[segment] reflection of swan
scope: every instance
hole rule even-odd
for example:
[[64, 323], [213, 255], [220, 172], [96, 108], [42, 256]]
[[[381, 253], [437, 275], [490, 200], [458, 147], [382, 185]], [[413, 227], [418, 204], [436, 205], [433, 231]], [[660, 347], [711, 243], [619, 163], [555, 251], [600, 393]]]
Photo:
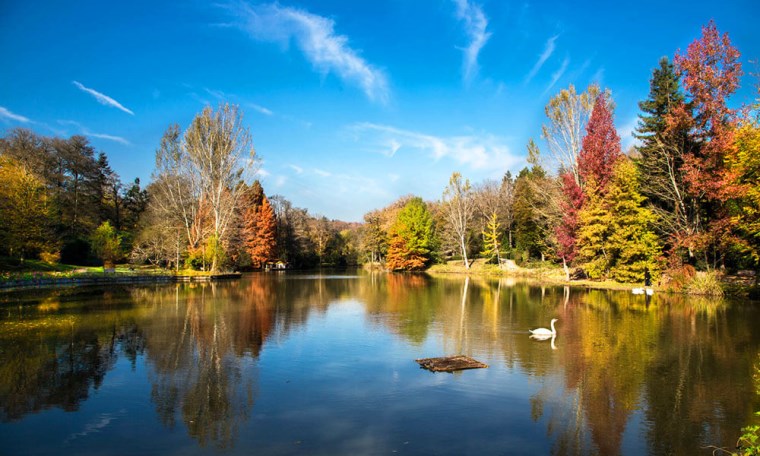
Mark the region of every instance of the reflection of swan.
[[556, 336], [556, 334], [552, 335], [533, 335], [529, 336], [530, 338], [535, 340], [538, 341], [545, 341], [550, 339], [551, 341], [551, 346], [552, 350], [556, 350], [557, 348], [555, 344]]
[[646, 295], [651, 296], [653, 295], [654, 291], [652, 288], [632, 288], [632, 293], [636, 295], [641, 295], [646, 293]]
[[538, 328], [533, 330], [529, 330], [530, 333], [537, 338], [547, 338], [556, 335], [556, 330], [554, 324], [559, 320], [555, 318], [550, 321], [551, 330], [544, 328]]

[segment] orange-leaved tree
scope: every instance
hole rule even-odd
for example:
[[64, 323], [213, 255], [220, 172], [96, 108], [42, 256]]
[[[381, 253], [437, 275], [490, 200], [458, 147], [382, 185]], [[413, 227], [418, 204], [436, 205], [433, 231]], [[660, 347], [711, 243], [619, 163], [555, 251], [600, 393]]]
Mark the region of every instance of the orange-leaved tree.
[[276, 220], [274, 211], [265, 195], [262, 199], [261, 204], [249, 206], [244, 215], [244, 231], [246, 248], [251, 258], [253, 266], [257, 268], [261, 268], [269, 261], [274, 260], [276, 249]]

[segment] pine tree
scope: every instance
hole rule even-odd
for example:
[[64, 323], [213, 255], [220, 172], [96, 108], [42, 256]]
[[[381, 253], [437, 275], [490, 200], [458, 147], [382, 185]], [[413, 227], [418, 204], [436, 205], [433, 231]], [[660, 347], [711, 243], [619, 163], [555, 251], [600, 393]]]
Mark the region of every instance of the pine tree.
[[654, 149], [657, 145], [657, 141], [661, 138], [667, 127], [667, 121], [666, 117], [674, 106], [684, 102], [684, 96], [680, 88], [679, 80], [673, 65], [667, 57], [662, 57], [659, 62], [659, 68], [654, 69], [650, 81], [650, 90], [648, 99], [638, 103], [641, 112], [637, 127], [633, 136], [642, 142], [637, 148], [643, 162], [649, 160], [655, 153]]
[[645, 196], [663, 222], [661, 226], [661, 237], [668, 238], [676, 220], [686, 220], [690, 219], [687, 209], [693, 206], [685, 201], [684, 175], [681, 169], [683, 165], [683, 156], [696, 148], [697, 144], [690, 138], [690, 131], [693, 125], [693, 121], [678, 121], [692, 118], [691, 107], [686, 104], [674, 65], [664, 56], [660, 61], [660, 66], [653, 71], [648, 99], [638, 104], [642, 112], [639, 116], [639, 122], [634, 136], [642, 142], [636, 149], [639, 154], [636, 162], [639, 172], [641, 194]]

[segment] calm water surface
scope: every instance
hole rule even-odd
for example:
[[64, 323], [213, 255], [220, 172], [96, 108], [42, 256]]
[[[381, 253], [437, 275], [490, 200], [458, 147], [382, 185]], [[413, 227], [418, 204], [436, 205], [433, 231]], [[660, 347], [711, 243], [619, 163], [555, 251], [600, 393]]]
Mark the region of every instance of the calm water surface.
[[[760, 314], [757, 304], [658, 296], [648, 299], [628, 293], [532, 286], [514, 281], [396, 275], [306, 275], [276, 273], [251, 275], [238, 282], [55, 290], [0, 295], [0, 453], [9, 455], [194, 454], [403, 454], [710, 455], [709, 445], [733, 447], [741, 427], [759, 421], [752, 415], [760, 406], [752, 371], [760, 368]], [[413, 359], [462, 353], [487, 363], [489, 368], [449, 374], [422, 371]], [[527, 329], [548, 325], [550, 318], [559, 318], [555, 341], [529, 340]]]

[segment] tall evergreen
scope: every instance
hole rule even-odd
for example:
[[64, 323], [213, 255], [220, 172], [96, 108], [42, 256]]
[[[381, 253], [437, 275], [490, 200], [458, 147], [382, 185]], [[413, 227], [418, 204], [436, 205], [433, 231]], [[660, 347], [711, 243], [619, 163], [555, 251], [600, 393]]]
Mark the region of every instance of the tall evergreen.
[[[691, 207], [683, 198], [683, 156], [698, 147], [689, 134], [693, 123], [683, 120], [691, 118], [691, 106], [685, 102], [685, 96], [681, 90], [679, 79], [673, 65], [666, 57], [662, 57], [658, 68], [654, 69], [650, 83], [649, 97], [640, 103], [639, 125], [633, 135], [641, 141], [637, 149], [639, 156], [636, 160], [641, 191], [661, 219], [668, 220], [674, 217], [685, 217], [684, 211]], [[671, 234], [668, 222], [661, 223], [660, 235], [665, 241]]]
[[666, 116], [670, 113], [672, 107], [684, 102], [684, 95], [681, 90], [678, 76], [675, 71], [674, 66], [667, 57], [662, 57], [659, 62], [659, 67], [654, 69], [650, 83], [650, 91], [649, 96], [646, 100], [639, 102], [639, 107], [642, 112], [639, 116], [639, 123], [633, 135], [638, 139], [643, 143], [638, 149], [644, 159], [651, 150], [657, 136], [663, 134], [667, 126]]

